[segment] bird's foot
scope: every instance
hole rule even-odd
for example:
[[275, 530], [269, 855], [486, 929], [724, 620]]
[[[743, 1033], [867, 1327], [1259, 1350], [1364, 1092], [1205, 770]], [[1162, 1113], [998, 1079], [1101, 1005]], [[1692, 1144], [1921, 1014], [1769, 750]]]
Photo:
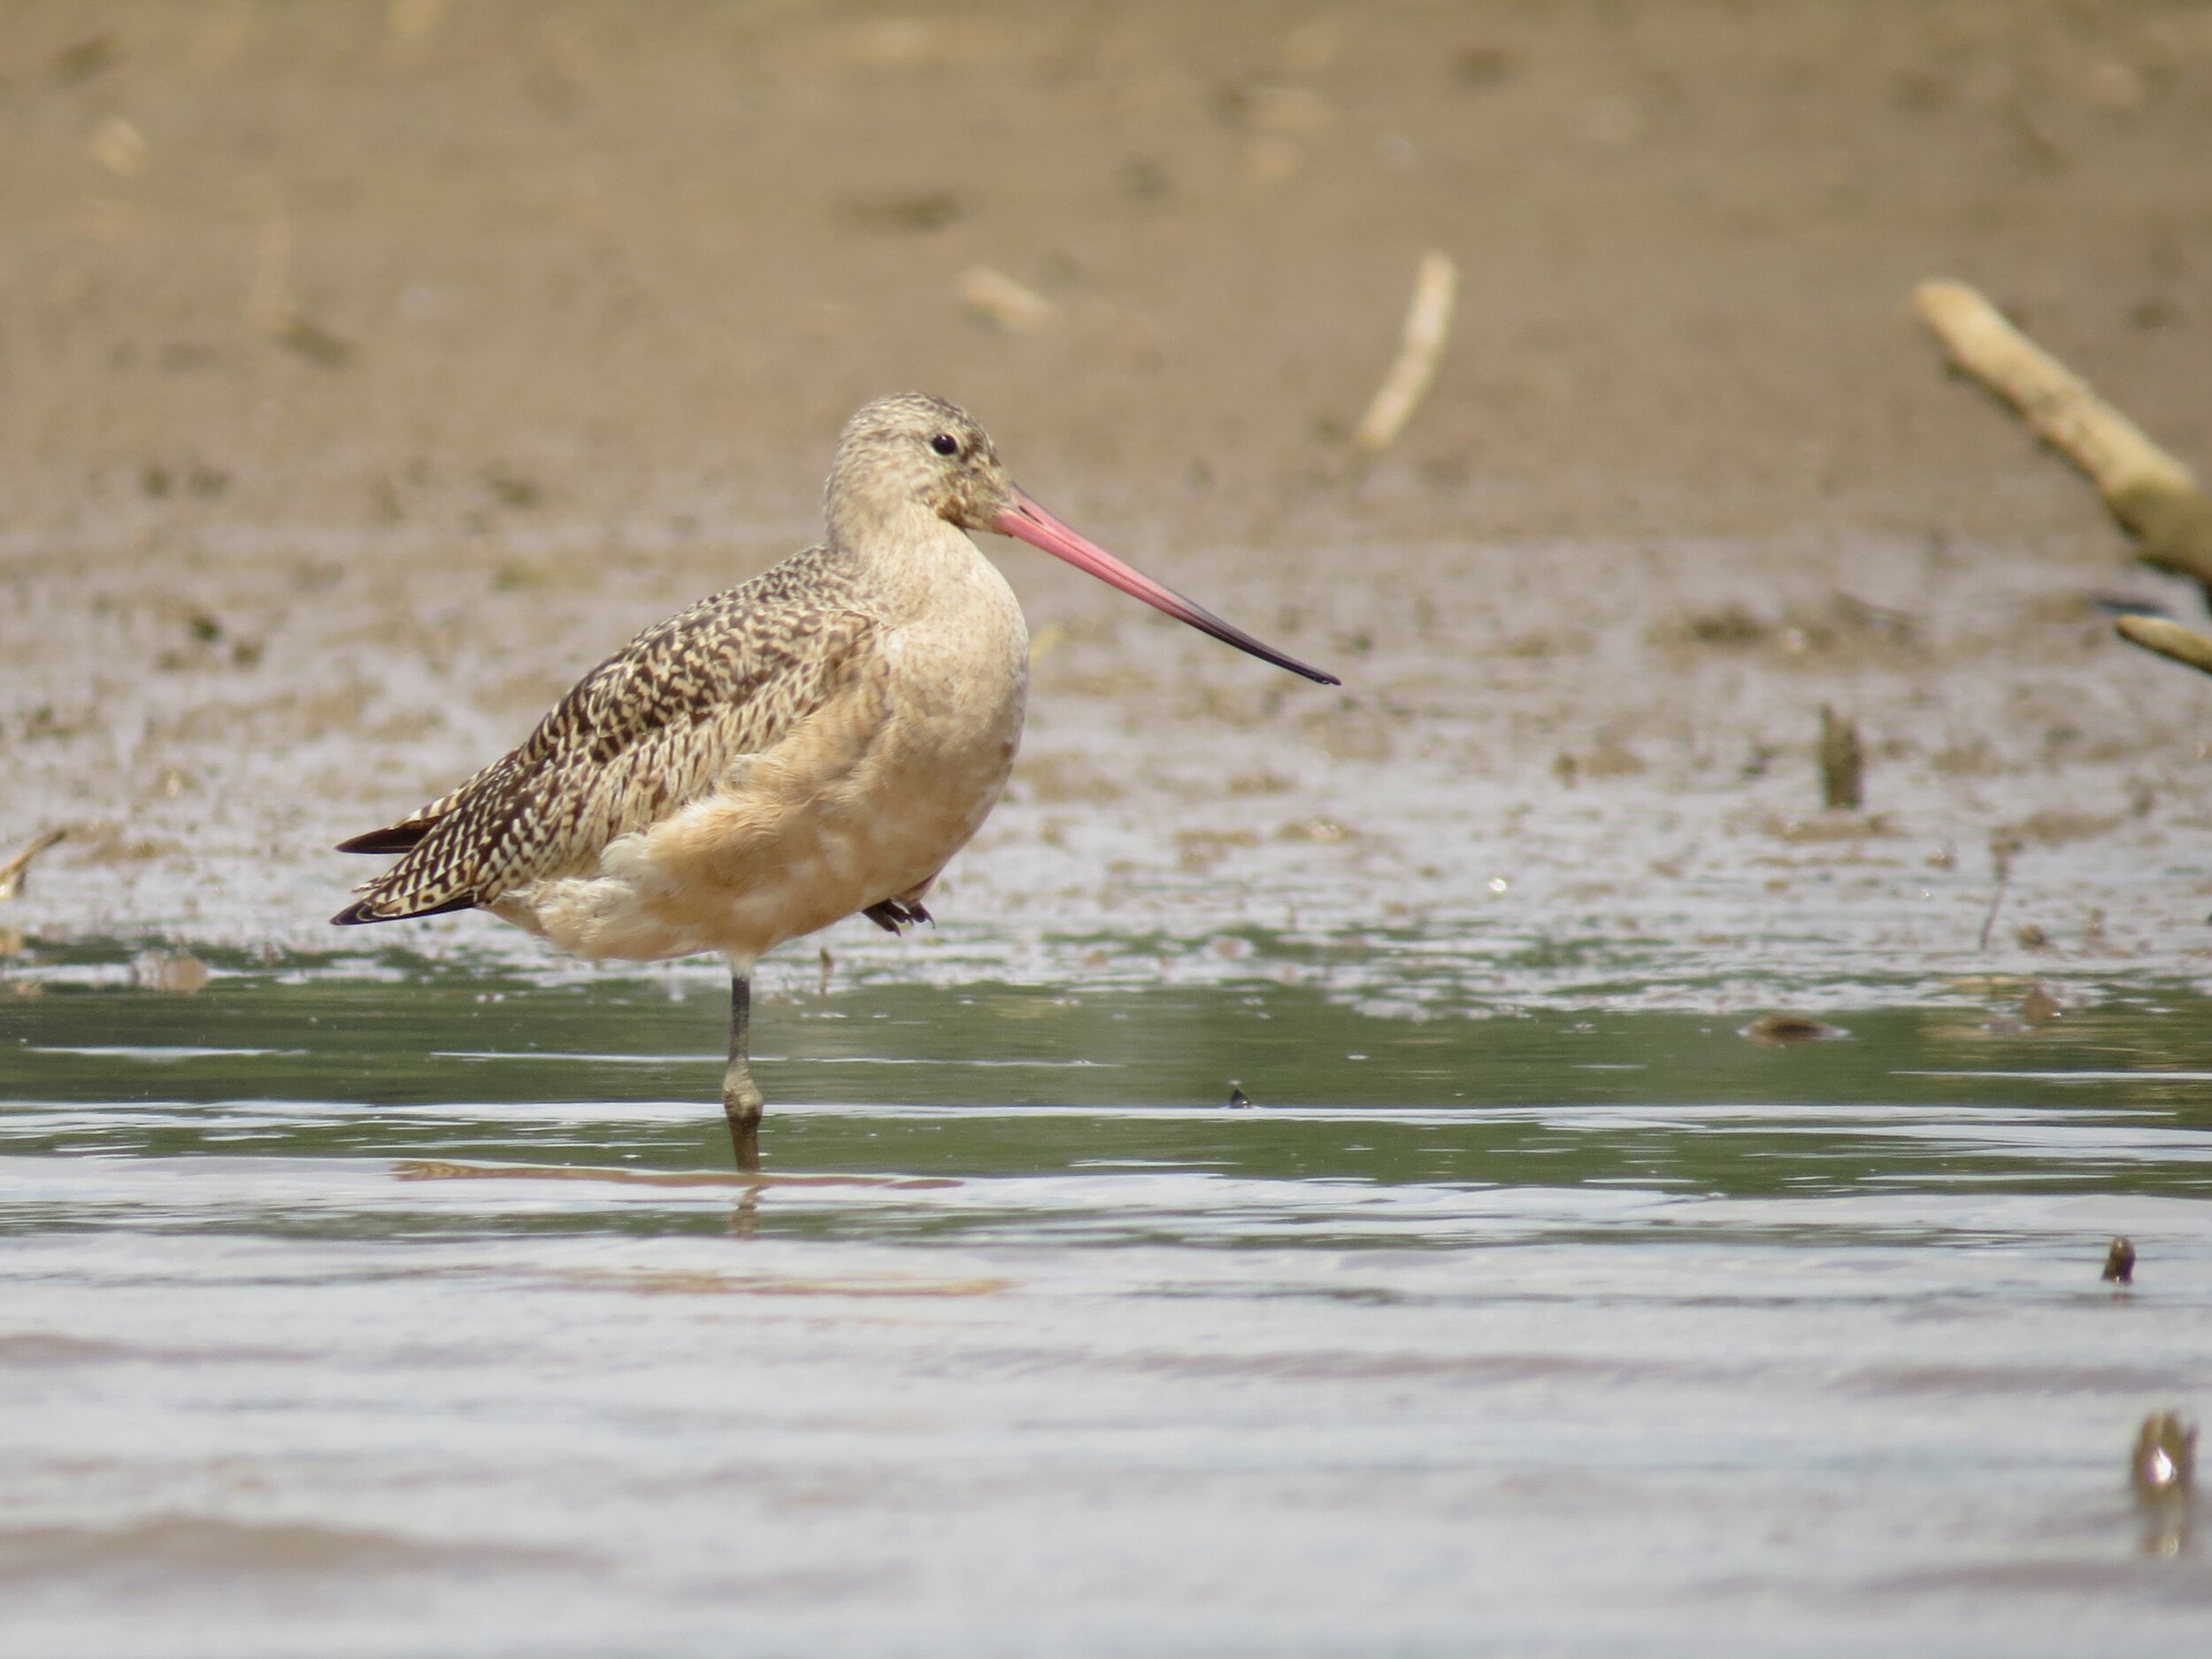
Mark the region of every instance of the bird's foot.
[[730, 1130], [736, 1164], [741, 1173], [757, 1173], [761, 1168], [760, 1130], [765, 1101], [746, 1066], [733, 1065], [726, 1073], [721, 1094]]
[[869, 919], [886, 931], [897, 935], [904, 927], [924, 923], [933, 924], [933, 918], [919, 902], [887, 899], [865, 909], [862, 913]]

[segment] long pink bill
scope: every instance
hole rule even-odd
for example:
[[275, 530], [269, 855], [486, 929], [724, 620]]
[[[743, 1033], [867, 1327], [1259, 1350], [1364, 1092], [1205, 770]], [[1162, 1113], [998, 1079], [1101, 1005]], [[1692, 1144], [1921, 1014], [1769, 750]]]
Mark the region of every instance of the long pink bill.
[[1340, 685], [1339, 679], [1286, 656], [1149, 578], [1079, 534], [1018, 489], [1013, 505], [993, 518], [991, 527], [1001, 534], [1027, 541], [1183, 622], [1255, 657], [1324, 685]]

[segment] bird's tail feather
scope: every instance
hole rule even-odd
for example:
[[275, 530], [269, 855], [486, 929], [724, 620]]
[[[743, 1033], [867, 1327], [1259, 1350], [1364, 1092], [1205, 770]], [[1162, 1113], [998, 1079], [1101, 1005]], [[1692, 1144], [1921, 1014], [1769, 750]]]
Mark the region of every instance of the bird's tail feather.
[[350, 854], [394, 854], [410, 851], [422, 841], [433, 826], [430, 822], [410, 821], [365, 833], [338, 844], [335, 850]]

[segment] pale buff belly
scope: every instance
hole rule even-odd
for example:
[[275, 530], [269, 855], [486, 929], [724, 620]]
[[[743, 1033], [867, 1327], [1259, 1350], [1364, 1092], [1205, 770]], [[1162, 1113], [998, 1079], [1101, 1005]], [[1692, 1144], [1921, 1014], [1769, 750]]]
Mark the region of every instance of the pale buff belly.
[[1025, 630], [1017, 652], [1003, 637], [989, 654], [919, 650], [913, 641], [895, 641], [879, 680], [819, 713], [773, 749], [741, 762], [729, 787], [603, 849], [596, 872], [552, 879], [502, 898], [495, 913], [586, 957], [649, 960], [705, 952], [723, 953], [741, 972], [778, 944], [828, 926], [885, 899], [918, 895], [978, 830], [1004, 787], [1019, 740], [1025, 695]]

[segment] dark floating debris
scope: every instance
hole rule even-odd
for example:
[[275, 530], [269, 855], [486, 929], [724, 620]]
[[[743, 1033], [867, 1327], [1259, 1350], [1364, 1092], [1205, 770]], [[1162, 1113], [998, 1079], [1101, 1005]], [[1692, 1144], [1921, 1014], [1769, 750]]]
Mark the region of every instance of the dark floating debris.
[[1248, 1109], [1252, 1107], [1253, 1103], [1238, 1081], [1233, 1079], [1226, 1105], [1233, 1109]]
[[2103, 1280], [2124, 1285], [2131, 1284], [2133, 1269], [2137, 1259], [2136, 1248], [2128, 1238], [2121, 1236], [2112, 1240], [2101, 1273]]
[[1740, 1029], [1739, 1035], [1769, 1047], [1845, 1038], [1848, 1031], [1806, 1015], [1777, 1012], [1763, 1015]]

